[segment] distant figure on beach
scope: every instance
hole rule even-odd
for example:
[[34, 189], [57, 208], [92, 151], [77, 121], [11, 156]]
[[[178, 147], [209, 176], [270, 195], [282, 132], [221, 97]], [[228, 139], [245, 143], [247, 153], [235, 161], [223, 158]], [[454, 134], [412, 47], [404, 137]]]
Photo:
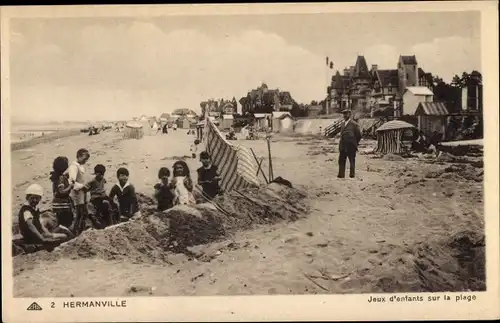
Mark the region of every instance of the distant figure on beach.
[[346, 109], [342, 111], [343, 115], [344, 122], [341, 126], [339, 148], [339, 165], [338, 178], [344, 178], [345, 174], [346, 160], [349, 159], [350, 168], [350, 172], [349, 177], [354, 179], [355, 175], [355, 162], [356, 154], [358, 149], [358, 145], [361, 139], [361, 133], [360, 129], [358, 125], [355, 121], [351, 120], [351, 111]]
[[412, 150], [416, 152], [425, 152], [427, 151], [430, 144], [428, 141], [428, 140], [423, 131], [420, 131], [417, 138], [412, 144]]
[[174, 123], [173, 126], [173, 130], [176, 131], [177, 129], [177, 123]]
[[165, 125], [163, 127], [163, 134], [168, 134], [168, 125], [166, 122]]
[[203, 194], [206, 199], [211, 200], [217, 196], [220, 192], [220, 188], [219, 183], [221, 180], [218, 170], [217, 166], [212, 164], [211, 157], [209, 153], [205, 151], [200, 153], [200, 161], [203, 165], [197, 171], [198, 175], [198, 183], [202, 188]]
[[174, 205], [184, 205], [195, 204], [196, 202], [192, 194], [193, 188], [193, 183], [190, 176], [190, 171], [188, 165], [183, 161], [176, 161], [173, 166], [173, 178], [172, 182], [169, 186], [173, 189], [174, 195]]
[[160, 211], [164, 211], [173, 207], [174, 194], [173, 194], [172, 190], [169, 185], [170, 170], [166, 167], [161, 167], [159, 171], [158, 176], [160, 182], [154, 186], [155, 191], [154, 195], [158, 203], [157, 210]]
[[119, 220], [123, 220], [127, 221], [131, 218], [136, 218], [141, 216], [137, 197], [136, 193], [135, 188], [129, 181], [129, 173], [128, 169], [122, 167], [117, 170], [116, 176], [117, 175], [118, 182], [110, 190], [109, 198], [112, 202], [116, 196], [118, 200], [119, 211], [118, 213], [120, 217]]
[[72, 233], [67, 228], [63, 228], [56, 224], [51, 232], [46, 226], [46, 222], [42, 220], [41, 215], [47, 211], [40, 211], [38, 206], [43, 196], [43, 188], [37, 184], [32, 184], [25, 191], [26, 201], [18, 212], [18, 220], [19, 230], [23, 238], [25, 244], [41, 244], [60, 243], [74, 237]]
[[53, 160], [53, 170], [50, 175], [50, 179], [52, 183], [53, 196], [52, 205], [52, 209], [57, 219], [59, 224], [65, 227], [70, 228], [73, 222], [75, 212], [73, 203], [70, 197], [70, 193], [73, 188], [73, 184], [69, 180], [69, 175], [67, 171], [69, 166], [68, 158], [61, 156]]
[[84, 166], [90, 158], [90, 152], [86, 149], [78, 149], [76, 156], [76, 160], [69, 166], [68, 170], [69, 180], [73, 185], [70, 196], [75, 206], [76, 215], [75, 220], [71, 228], [75, 235], [78, 235], [84, 230], [85, 220], [88, 216], [86, 193], [83, 189], [85, 186], [84, 180], [85, 168]]

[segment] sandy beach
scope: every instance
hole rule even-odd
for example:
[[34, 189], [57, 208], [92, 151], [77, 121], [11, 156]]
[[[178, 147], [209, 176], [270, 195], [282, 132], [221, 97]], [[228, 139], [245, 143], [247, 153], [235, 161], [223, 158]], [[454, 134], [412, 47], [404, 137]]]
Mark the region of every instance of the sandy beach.
[[[157, 296], [206, 295], [352, 293], [485, 290], [484, 267], [483, 172], [480, 156], [473, 164], [447, 159], [404, 158], [389, 155], [382, 158], [369, 153], [377, 142], [362, 139], [357, 159], [357, 179], [337, 179], [337, 139], [325, 139], [314, 130], [329, 123], [326, 119], [297, 129], [303, 133], [290, 135], [275, 134], [272, 141], [272, 159], [275, 177], [280, 176], [292, 182], [294, 186], [306, 192], [310, 211], [297, 219], [257, 225], [230, 235], [224, 239], [195, 247], [197, 253], [208, 256], [203, 258], [165, 251], [160, 257], [144, 260], [125, 255], [110, 259], [97, 254], [80, 255], [76, 253], [69, 257], [51, 257], [44, 255], [22, 255], [14, 258], [14, 296], [19, 297], [40, 297], [153, 295]], [[158, 169], [163, 166], [170, 167], [179, 158], [185, 158], [195, 180], [199, 161], [190, 157], [189, 146], [195, 138], [182, 129], [165, 135], [146, 136], [140, 140], [122, 140], [123, 133], [105, 132], [96, 136], [79, 135], [57, 139], [12, 151], [12, 180], [13, 196], [12, 215], [14, 222], [27, 185], [36, 182], [43, 186], [46, 192], [41, 208], [50, 208], [51, 184], [48, 177], [53, 159], [59, 155], [74, 159], [78, 148], [88, 148], [91, 154], [87, 176], [98, 162], [107, 166], [108, 190], [116, 180], [115, 173], [120, 166], [128, 167], [131, 175], [130, 180], [141, 194], [152, 197]], [[239, 140], [234, 142], [252, 148], [259, 156], [267, 157], [266, 140]], [[267, 173], [267, 161], [262, 167]], [[12, 231], [17, 232], [15, 222]]]

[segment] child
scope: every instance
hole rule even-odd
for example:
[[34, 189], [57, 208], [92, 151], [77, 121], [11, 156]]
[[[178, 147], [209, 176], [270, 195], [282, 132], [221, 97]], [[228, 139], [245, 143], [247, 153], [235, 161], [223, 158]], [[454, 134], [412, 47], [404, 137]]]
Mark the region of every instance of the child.
[[210, 200], [220, 193], [219, 181], [221, 180], [218, 170], [217, 166], [211, 164], [211, 158], [208, 152], [204, 151], [200, 155], [200, 159], [202, 166], [197, 170], [198, 176], [198, 184], [202, 187], [205, 197]]
[[98, 218], [102, 217], [104, 219], [105, 225], [113, 225], [114, 221], [111, 210], [112, 203], [106, 193], [105, 187], [106, 181], [104, 177], [106, 170], [105, 165], [99, 164], [94, 167], [94, 179], [87, 183], [85, 187], [86, 191], [90, 192], [90, 201], [95, 208], [96, 212], [95, 216]]
[[73, 237], [71, 233], [68, 229], [62, 227], [56, 226], [52, 232], [49, 231], [41, 220], [40, 216], [43, 212], [39, 210], [38, 205], [43, 195], [43, 190], [41, 186], [37, 184], [31, 184], [26, 191], [26, 203], [21, 208], [18, 214], [18, 222], [20, 233], [21, 233], [26, 244], [45, 244], [62, 242]]
[[53, 211], [56, 216], [59, 225], [61, 225], [67, 228], [71, 227], [74, 219], [74, 207], [70, 198], [70, 193], [73, 188], [73, 184], [69, 182], [69, 177], [67, 172], [66, 172], [69, 166], [68, 158], [60, 156], [53, 161], [53, 170], [50, 179], [53, 183], [52, 187], [53, 195], [52, 207]]
[[129, 171], [125, 168], [122, 167], [117, 170], [117, 175], [118, 183], [113, 186], [110, 191], [109, 198], [113, 202], [115, 195], [118, 200], [119, 210], [119, 214], [123, 220], [128, 220], [133, 217], [140, 217], [140, 213], [137, 196], [133, 185], [129, 183], [128, 179], [129, 177]]
[[197, 157], [198, 146], [200, 143], [200, 142], [197, 138], [195, 141], [194, 139], [194, 144], [191, 145], [190, 150], [192, 154], [192, 157], [193, 159]]
[[154, 187], [155, 191], [154, 195], [158, 202], [157, 211], [163, 211], [169, 209], [173, 207], [173, 203], [174, 195], [169, 185], [169, 181], [170, 173], [169, 168], [163, 167], [159, 169], [158, 177], [161, 183], [157, 183]]
[[76, 210], [76, 216], [75, 221], [73, 225], [72, 231], [77, 235], [83, 231], [85, 223], [85, 220], [88, 214], [86, 202], [86, 193], [83, 189], [85, 186], [84, 180], [85, 168], [84, 166], [90, 157], [90, 152], [86, 149], [78, 149], [76, 156], [76, 160], [69, 166], [68, 170], [69, 180], [73, 185], [73, 187], [70, 193], [70, 196], [75, 206]]
[[193, 189], [193, 184], [190, 176], [190, 172], [187, 164], [183, 161], [176, 161], [173, 166], [173, 175], [174, 177], [170, 187], [174, 192], [174, 205], [183, 205], [194, 204], [196, 203], [194, 197], [192, 193]]

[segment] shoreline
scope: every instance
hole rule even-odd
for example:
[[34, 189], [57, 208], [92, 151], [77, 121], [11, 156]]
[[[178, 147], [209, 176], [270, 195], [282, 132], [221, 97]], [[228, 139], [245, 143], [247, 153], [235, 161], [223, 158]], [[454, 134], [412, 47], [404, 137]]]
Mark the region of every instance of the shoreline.
[[11, 142], [11, 152], [32, 147], [36, 145], [53, 141], [59, 139], [73, 136], [77, 135], [81, 133], [80, 129], [69, 129], [67, 130], [61, 130], [50, 133], [46, 135], [32, 138], [25, 141], [15, 142]]

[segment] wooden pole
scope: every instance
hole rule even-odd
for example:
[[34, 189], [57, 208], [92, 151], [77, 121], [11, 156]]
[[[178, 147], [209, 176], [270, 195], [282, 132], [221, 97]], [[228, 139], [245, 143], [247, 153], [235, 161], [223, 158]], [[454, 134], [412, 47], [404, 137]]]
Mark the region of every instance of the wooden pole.
[[274, 180], [272, 162], [271, 148], [270, 141], [271, 137], [269, 133], [266, 137], [268, 149], [269, 165], [269, 182], [271, 182]]
[[266, 182], [266, 184], [269, 184], [269, 182], [264, 172], [259, 164], [258, 158], [257, 157], [253, 150], [254, 149], [250, 149], [250, 150], [252, 153], [258, 165], [259, 170], [257, 171], [261, 173], [262, 173], [263, 176]]

